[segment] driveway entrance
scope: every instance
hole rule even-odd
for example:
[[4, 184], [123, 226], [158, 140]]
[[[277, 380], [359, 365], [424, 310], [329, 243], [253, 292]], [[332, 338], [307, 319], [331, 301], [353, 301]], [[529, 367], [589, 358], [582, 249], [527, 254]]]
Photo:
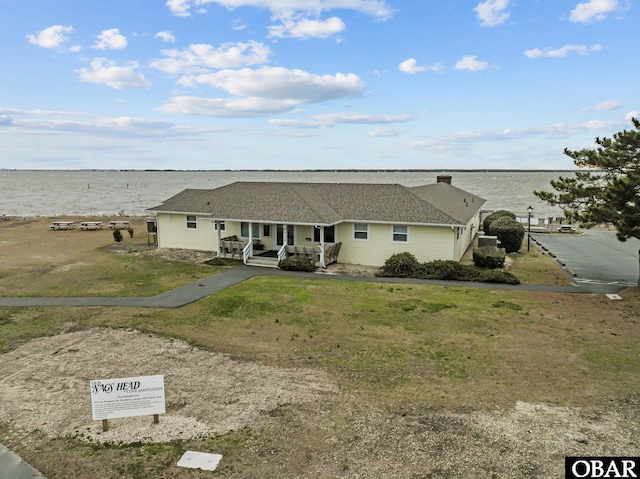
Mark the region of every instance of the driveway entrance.
[[581, 234], [562, 233], [544, 234], [531, 234], [533, 238], [564, 262], [568, 268], [576, 274], [574, 281], [578, 283], [591, 283], [627, 286], [636, 286], [639, 273], [638, 252], [640, 248], [640, 241], [634, 238], [621, 242], [617, 240], [615, 231], [591, 230], [586, 230]]

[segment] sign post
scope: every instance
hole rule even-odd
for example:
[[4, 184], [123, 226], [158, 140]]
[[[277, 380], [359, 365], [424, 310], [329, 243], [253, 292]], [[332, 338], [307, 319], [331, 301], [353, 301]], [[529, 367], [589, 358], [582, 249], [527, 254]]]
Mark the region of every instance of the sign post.
[[108, 431], [108, 419], [148, 415], [153, 415], [153, 424], [159, 423], [159, 414], [165, 414], [164, 376], [160, 375], [150, 376], [96, 380], [90, 380], [93, 420], [102, 420], [104, 432]]

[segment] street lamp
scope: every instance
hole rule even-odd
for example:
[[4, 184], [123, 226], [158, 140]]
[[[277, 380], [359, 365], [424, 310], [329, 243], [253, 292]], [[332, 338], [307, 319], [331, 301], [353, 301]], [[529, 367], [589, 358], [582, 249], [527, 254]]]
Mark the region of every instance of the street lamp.
[[528, 215], [528, 234], [527, 247], [527, 251], [530, 251], [530, 242], [531, 222], [531, 215], [533, 211], [533, 209], [530, 205], [527, 209]]

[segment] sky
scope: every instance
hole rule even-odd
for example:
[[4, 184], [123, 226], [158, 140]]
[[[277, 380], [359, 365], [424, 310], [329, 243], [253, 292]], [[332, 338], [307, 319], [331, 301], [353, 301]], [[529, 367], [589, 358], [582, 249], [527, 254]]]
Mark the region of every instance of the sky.
[[640, 36], [640, 7], [629, 0], [205, 0], [0, 0], [0, 169], [572, 169], [575, 165], [563, 151], [594, 147], [594, 140], [632, 127], [630, 118], [640, 116], [640, 63], [637, 52]]

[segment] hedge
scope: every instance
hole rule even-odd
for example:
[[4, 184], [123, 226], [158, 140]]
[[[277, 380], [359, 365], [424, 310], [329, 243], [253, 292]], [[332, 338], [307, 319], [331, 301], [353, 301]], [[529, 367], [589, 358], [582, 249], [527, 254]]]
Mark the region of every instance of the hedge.
[[520, 251], [525, 234], [524, 226], [508, 216], [503, 216], [490, 223], [489, 230], [489, 234], [496, 237], [500, 241], [501, 247], [505, 248], [506, 253], [514, 253]]
[[489, 230], [490, 232], [490, 224], [494, 221], [498, 219], [506, 216], [516, 221], [516, 216], [513, 212], [506, 210], [497, 210], [486, 217], [483, 221], [483, 230], [486, 235], [490, 235]]
[[473, 250], [473, 257], [474, 265], [481, 268], [492, 269], [503, 268], [505, 261], [505, 250], [492, 246], [485, 246]]
[[278, 268], [285, 271], [292, 271], [313, 272], [316, 270], [316, 266], [313, 261], [307, 258], [285, 258], [287, 259], [280, 260], [278, 264]]
[[501, 270], [489, 270], [451, 260], [438, 260], [430, 262], [419, 263], [411, 253], [398, 253], [389, 257], [376, 275], [380, 277], [398, 277], [422, 279], [465, 281], [473, 281], [510, 284], [520, 284], [518, 278], [511, 273]]

